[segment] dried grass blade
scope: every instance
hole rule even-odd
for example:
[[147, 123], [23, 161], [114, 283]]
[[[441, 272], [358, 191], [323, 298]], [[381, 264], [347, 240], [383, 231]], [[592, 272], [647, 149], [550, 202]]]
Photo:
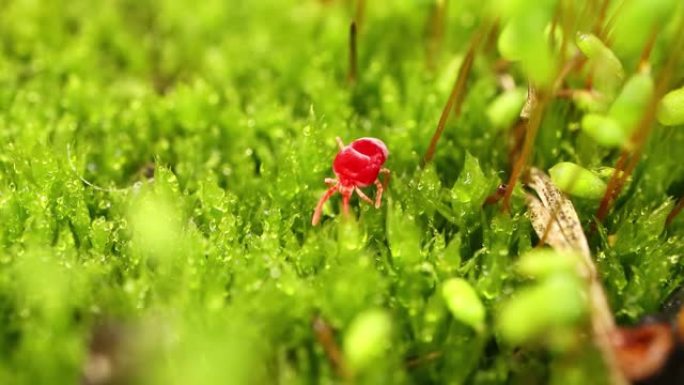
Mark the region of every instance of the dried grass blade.
[[527, 194], [528, 211], [533, 227], [541, 240], [548, 244], [556, 250], [576, 252], [582, 256], [583, 263], [578, 273], [587, 280], [589, 297], [591, 304], [591, 320], [594, 344], [600, 349], [611, 376], [611, 383], [615, 385], [628, 383], [618, 365], [613, 347], [612, 339], [616, 332], [615, 322], [604, 291], [598, 277], [597, 270], [592, 260], [588, 243], [577, 214], [571, 201], [557, 188], [546, 174], [539, 169], [531, 168], [528, 185], [538, 195]]

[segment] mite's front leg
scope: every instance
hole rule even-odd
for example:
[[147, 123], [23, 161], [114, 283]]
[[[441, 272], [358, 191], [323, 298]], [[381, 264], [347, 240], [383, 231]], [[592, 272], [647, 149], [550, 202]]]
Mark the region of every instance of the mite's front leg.
[[382, 183], [380, 183], [380, 181], [376, 179], [375, 181], [376, 189], [377, 189], [375, 199], [376, 197], [375, 204], [375, 208], [379, 208], [381, 205], [381, 201], [384, 189]]
[[364, 194], [360, 188], [356, 187], [355, 186], [355, 191], [363, 201], [367, 202], [368, 204], [373, 205], [373, 201], [365, 194]]
[[315, 209], [312, 219], [312, 225], [315, 226], [319, 223], [322, 212], [323, 206], [328, 199], [336, 192], [338, 188], [337, 183], [328, 189], [320, 199]]
[[379, 172], [380, 173], [384, 174], [384, 181], [383, 185], [386, 186], [389, 184], [391, 172], [389, 169], [385, 168], [381, 168]]

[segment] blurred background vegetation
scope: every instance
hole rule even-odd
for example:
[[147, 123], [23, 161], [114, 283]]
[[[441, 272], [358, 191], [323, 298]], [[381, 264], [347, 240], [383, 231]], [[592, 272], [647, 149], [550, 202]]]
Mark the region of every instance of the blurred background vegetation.
[[[567, 59], [592, 55], [592, 47], [579, 51], [575, 33], [593, 32], [612, 48], [620, 70], [601, 61], [593, 86], [606, 97], [584, 108], [579, 97], [550, 99], [528, 163], [545, 169], [566, 160], [593, 171], [615, 166], [625, 139], [598, 139], [581, 123], [587, 109], [608, 114], [600, 102], [611, 103], [631, 75], [648, 72], [656, 81], [656, 96], [683, 85], [682, 61], [671, 69], [667, 63], [678, 51], [684, 6], [678, 1], [447, 1], [183, 0], [133, 1], [0, 0], [0, 384], [226, 384], [409, 383], [484, 384], [601, 383], [601, 360], [581, 337], [587, 329], [587, 308], [576, 282], [561, 287], [523, 277], [512, 266], [536, 244], [519, 185], [513, 191], [510, 213], [483, 203], [510, 175], [518, 143], [514, 128], [530, 80], [548, 89]], [[650, 134], [643, 142], [643, 154], [623, 193], [602, 224], [595, 220], [601, 194], [574, 198], [583, 225], [599, 227], [589, 241], [613, 310], [619, 323], [632, 324], [657, 311], [682, 281], [684, 220], [676, 216], [666, 229], [666, 219], [684, 192], [683, 123], [664, 125], [649, 120]], [[336, 135], [347, 142], [362, 136], [380, 137], [389, 147], [392, 179], [381, 210], [353, 201], [353, 219], [339, 216], [339, 197], [326, 204], [322, 226], [310, 227], [311, 213], [332, 172]], [[471, 41], [485, 26], [491, 26], [474, 59], [460, 115], [448, 119], [432, 163], [419, 167]], [[578, 91], [592, 87], [590, 64], [571, 73], [562, 86]], [[352, 19], [356, 21], [358, 57], [355, 79], [350, 80], [349, 38]], [[511, 299], [519, 298], [517, 317], [498, 317]], [[553, 46], [542, 30], [557, 24], [560, 44]], [[653, 46], [643, 70], [644, 47]], [[547, 284], [532, 297], [521, 294]], [[529, 322], [530, 330], [515, 328]]]

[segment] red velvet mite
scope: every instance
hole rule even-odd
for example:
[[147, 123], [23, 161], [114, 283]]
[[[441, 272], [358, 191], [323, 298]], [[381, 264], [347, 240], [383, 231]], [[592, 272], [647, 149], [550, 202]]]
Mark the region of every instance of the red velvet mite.
[[[349, 201], [354, 191], [363, 200], [377, 208], [380, 207], [383, 190], [383, 186], [378, 179], [379, 173], [389, 174], [389, 170], [382, 167], [389, 154], [386, 146], [381, 140], [374, 138], [359, 138], [346, 147], [338, 136], [337, 141], [339, 150], [333, 162], [333, 170], [338, 179], [326, 178], [325, 181], [330, 187], [320, 199], [315, 209], [312, 219], [312, 225], [317, 225], [320, 220], [321, 213], [323, 205], [335, 192], [339, 192], [342, 196], [344, 214], [347, 215], [349, 210]], [[375, 183], [376, 189], [375, 203], [359, 189]]]

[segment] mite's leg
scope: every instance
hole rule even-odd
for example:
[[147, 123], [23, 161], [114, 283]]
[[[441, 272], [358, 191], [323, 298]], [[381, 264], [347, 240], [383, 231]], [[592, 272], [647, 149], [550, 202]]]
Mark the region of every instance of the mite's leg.
[[383, 174], [384, 174], [384, 178], [383, 185], [386, 187], [388, 185], [390, 178], [391, 171], [389, 169], [385, 168], [381, 168], [379, 172]]
[[335, 186], [330, 187], [320, 199], [315, 209], [312, 219], [312, 226], [316, 226], [320, 220], [323, 205], [337, 190], [337, 185], [333, 185]]
[[384, 188], [383, 187], [382, 183], [380, 183], [380, 181], [376, 179], [375, 181], [376, 189], [375, 204], [375, 208], [379, 208], [381, 205], [381, 201]]
[[362, 200], [370, 204], [371, 205], [373, 205], [373, 201], [357, 187], [355, 187], [355, 191], [359, 196]]
[[336, 137], [336, 139], [339, 149], [342, 150], [345, 146], [341, 138], [340, 137]]
[[351, 193], [347, 194], [343, 194], [342, 198], [343, 208], [343, 213], [346, 218], [349, 214], [349, 202], [351, 195]]
[[336, 185], [339, 182], [336, 179], [332, 178], [325, 178], [325, 183], [330, 186]]

